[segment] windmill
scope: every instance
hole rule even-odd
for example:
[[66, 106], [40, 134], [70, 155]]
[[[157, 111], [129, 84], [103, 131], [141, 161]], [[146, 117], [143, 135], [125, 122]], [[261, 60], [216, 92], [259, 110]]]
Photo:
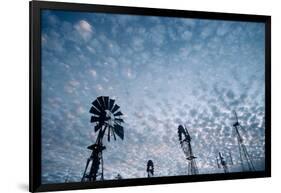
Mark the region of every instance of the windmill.
[[[103, 138], [107, 135], [108, 142], [110, 142], [110, 138], [113, 136], [114, 140], [116, 140], [116, 135], [123, 140], [124, 136], [124, 130], [120, 123], [124, 122], [121, 116], [123, 115], [120, 110], [120, 106], [116, 105], [114, 99], [111, 99], [107, 96], [101, 96], [92, 102], [92, 106], [89, 112], [92, 114], [90, 122], [95, 124], [94, 131], [98, 133], [95, 143], [87, 147], [88, 149], [92, 151], [91, 156], [87, 160], [86, 165], [83, 176], [81, 180], [83, 182], [87, 181], [92, 182], [97, 180], [97, 177], [100, 177], [100, 181], [104, 179], [103, 172], [103, 159], [102, 152], [107, 148], [103, 144]], [[101, 164], [101, 169], [99, 168]]]
[[[255, 169], [250, 156], [248, 152], [244, 143], [244, 141], [239, 131], [240, 130], [244, 130], [244, 129], [239, 122], [238, 117], [236, 111], [234, 111], [235, 121], [235, 123], [233, 125], [237, 138], [238, 145], [239, 147], [239, 151], [241, 166], [243, 171], [255, 171]], [[245, 163], [246, 161], [246, 165]]]
[[115, 177], [116, 180], [120, 180], [124, 178], [122, 177], [121, 174], [118, 173]]
[[193, 154], [191, 144], [191, 139], [192, 139], [189, 134], [186, 128], [185, 128], [181, 125], [179, 125], [178, 130], [179, 140], [182, 148], [187, 160], [188, 160], [188, 174], [190, 175], [194, 175], [199, 174], [199, 173], [196, 162], [196, 158]]
[[155, 176], [154, 175], [154, 165], [152, 161], [153, 160], [148, 160], [147, 165], [147, 172], [148, 178]]
[[65, 183], [68, 183], [69, 181], [69, 175], [68, 173], [65, 179]]
[[216, 158], [218, 168], [223, 168], [224, 172], [224, 173], [228, 173], [229, 172], [228, 165], [233, 165], [233, 162], [232, 157], [230, 152], [229, 151], [228, 155], [224, 155], [220, 152], [219, 152], [217, 157]]

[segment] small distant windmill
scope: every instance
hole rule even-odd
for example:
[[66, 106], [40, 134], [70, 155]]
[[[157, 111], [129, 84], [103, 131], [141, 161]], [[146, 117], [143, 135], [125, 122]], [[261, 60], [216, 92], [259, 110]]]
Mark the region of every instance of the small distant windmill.
[[[91, 116], [91, 123], [95, 123], [95, 132], [98, 132], [97, 138], [95, 143], [87, 147], [92, 151], [91, 156], [87, 160], [87, 161], [83, 176], [81, 180], [83, 182], [87, 181], [92, 182], [96, 181], [98, 176], [100, 176], [100, 180], [104, 180], [103, 171], [103, 159], [102, 152], [107, 148], [103, 144], [103, 139], [107, 132], [107, 139], [109, 142], [112, 135], [116, 141], [116, 135], [120, 137], [123, 141], [124, 135], [124, 130], [120, 123], [124, 122], [121, 117], [123, 114], [119, 109], [121, 107], [116, 104], [114, 99], [111, 99], [107, 96], [101, 96], [92, 102], [92, 106], [90, 112], [94, 116]], [[101, 163], [101, 172], [99, 168]]]
[[[233, 126], [234, 127], [237, 137], [238, 144], [239, 148], [239, 152], [241, 165], [243, 171], [255, 171], [254, 164], [253, 166], [252, 160], [248, 152], [244, 143], [244, 141], [239, 131], [240, 130], [244, 130], [240, 123], [239, 122], [238, 117], [236, 111], [234, 111], [235, 120], [235, 124], [234, 122]], [[245, 164], [246, 161], [246, 166]]]
[[121, 176], [122, 175], [118, 173], [116, 177], [115, 178], [116, 180], [120, 180], [124, 178]]
[[155, 176], [154, 175], [154, 165], [152, 161], [153, 160], [148, 160], [147, 165], [147, 172], [148, 178]]
[[224, 172], [224, 173], [228, 173], [229, 172], [228, 165], [233, 165], [232, 157], [230, 152], [229, 152], [227, 157], [227, 155], [223, 155], [220, 151], [218, 155], [216, 158], [217, 163], [218, 167], [219, 168], [223, 168]]
[[192, 148], [191, 145], [191, 139], [192, 139], [189, 134], [186, 128], [185, 128], [181, 125], [179, 125], [178, 130], [179, 140], [182, 148], [187, 160], [188, 160], [188, 174], [190, 175], [194, 175], [199, 174], [199, 173], [196, 162], [196, 158], [193, 154]]
[[69, 176], [67, 175], [65, 179], [65, 183], [68, 183], [69, 181]]

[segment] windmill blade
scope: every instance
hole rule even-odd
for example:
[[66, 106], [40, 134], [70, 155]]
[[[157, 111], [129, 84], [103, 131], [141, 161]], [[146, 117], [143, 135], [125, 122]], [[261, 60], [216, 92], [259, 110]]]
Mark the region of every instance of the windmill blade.
[[182, 135], [185, 135], [185, 131], [182, 125], [179, 125], [178, 130], [179, 139], [181, 142], [182, 138]]
[[124, 114], [120, 111], [118, 111], [118, 112], [113, 115], [116, 116], [120, 116]]
[[113, 113], [117, 111], [117, 110], [121, 107], [115, 104], [111, 112]]
[[115, 122], [116, 121], [120, 123], [124, 122], [124, 120], [120, 118], [115, 118]]
[[109, 102], [109, 108], [107, 108], [111, 111], [112, 108], [114, 104], [115, 100], [114, 99], [110, 99]]
[[111, 130], [109, 126], [108, 131], [108, 140], [110, 143], [110, 130]]
[[102, 125], [101, 124], [97, 124], [95, 127], [95, 132], [97, 132], [100, 128], [101, 130]]
[[98, 116], [102, 114], [93, 106], [92, 106], [89, 112], [93, 114]]
[[101, 126], [97, 126], [101, 129], [100, 130], [96, 139], [96, 142], [102, 142], [103, 137], [104, 137], [107, 126], [105, 125], [103, 129], [102, 128], [103, 124], [98, 124]]
[[114, 131], [112, 131], [113, 136], [115, 141], [116, 141], [116, 136]]
[[190, 141], [192, 139], [186, 127], [184, 129], [185, 133], [184, 134], [186, 139]]
[[96, 100], [92, 102], [92, 104], [97, 110], [101, 111], [102, 109], [101, 110], [101, 106], [98, 101], [99, 100]]
[[123, 141], [124, 135], [124, 131], [123, 127], [117, 124], [115, 124], [113, 128], [113, 130]]
[[107, 96], [103, 97], [105, 105], [105, 109], [108, 109], [109, 105], [109, 98], [110, 97]]
[[187, 136], [190, 136], [188, 131], [186, 127], [184, 129]]
[[99, 120], [99, 117], [93, 116], [91, 116], [91, 123], [96, 122], [100, 121]]
[[102, 96], [101, 96], [97, 98], [98, 101], [101, 106], [101, 109], [104, 110], [105, 110], [105, 106], [104, 101]]

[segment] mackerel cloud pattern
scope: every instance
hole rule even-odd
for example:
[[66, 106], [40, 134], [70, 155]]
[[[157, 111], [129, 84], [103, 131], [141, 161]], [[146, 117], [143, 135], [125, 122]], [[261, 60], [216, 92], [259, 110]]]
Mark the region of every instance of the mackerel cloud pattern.
[[137, 178], [146, 177], [146, 162], [153, 159], [155, 176], [166, 176], [187, 175], [188, 165], [179, 142], [177, 130], [179, 123], [186, 126], [192, 138], [191, 143], [200, 174], [220, 173], [224, 171], [217, 167], [216, 158], [218, 152], [231, 152], [234, 164], [229, 167], [230, 172], [242, 172], [236, 135], [232, 126], [235, 120], [232, 112], [236, 110], [240, 122], [244, 129], [241, 133], [256, 170], [264, 170], [265, 155], [264, 150], [265, 115], [264, 52], [264, 27], [262, 23], [156, 17], [79, 12], [50, 11], [46, 10], [42, 12], [41, 40], [42, 44], [42, 183], [62, 183], [66, 181], [77, 182], [81, 180], [87, 159], [91, 153], [86, 147], [95, 142], [96, 136], [94, 125], [90, 123], [90, 113], [91, 103], [99, 96], [108, 96], [115, 99], [124, 115], [124, 140], [103, 141], [106, 147], [104, 154], [104, 180], [114, 179], [119, 173], [124, 178]]

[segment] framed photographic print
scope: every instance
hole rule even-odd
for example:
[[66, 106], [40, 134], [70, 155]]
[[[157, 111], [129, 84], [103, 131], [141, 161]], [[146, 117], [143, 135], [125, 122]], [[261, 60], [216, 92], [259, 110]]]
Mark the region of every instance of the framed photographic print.
[[214, 180], [271, 177], [271, 144], [270, 107], [271, 23], [270, 16], [159, 9], [50, 2], [31, 1], [30, 6], [30, 192], [114, 187]]

